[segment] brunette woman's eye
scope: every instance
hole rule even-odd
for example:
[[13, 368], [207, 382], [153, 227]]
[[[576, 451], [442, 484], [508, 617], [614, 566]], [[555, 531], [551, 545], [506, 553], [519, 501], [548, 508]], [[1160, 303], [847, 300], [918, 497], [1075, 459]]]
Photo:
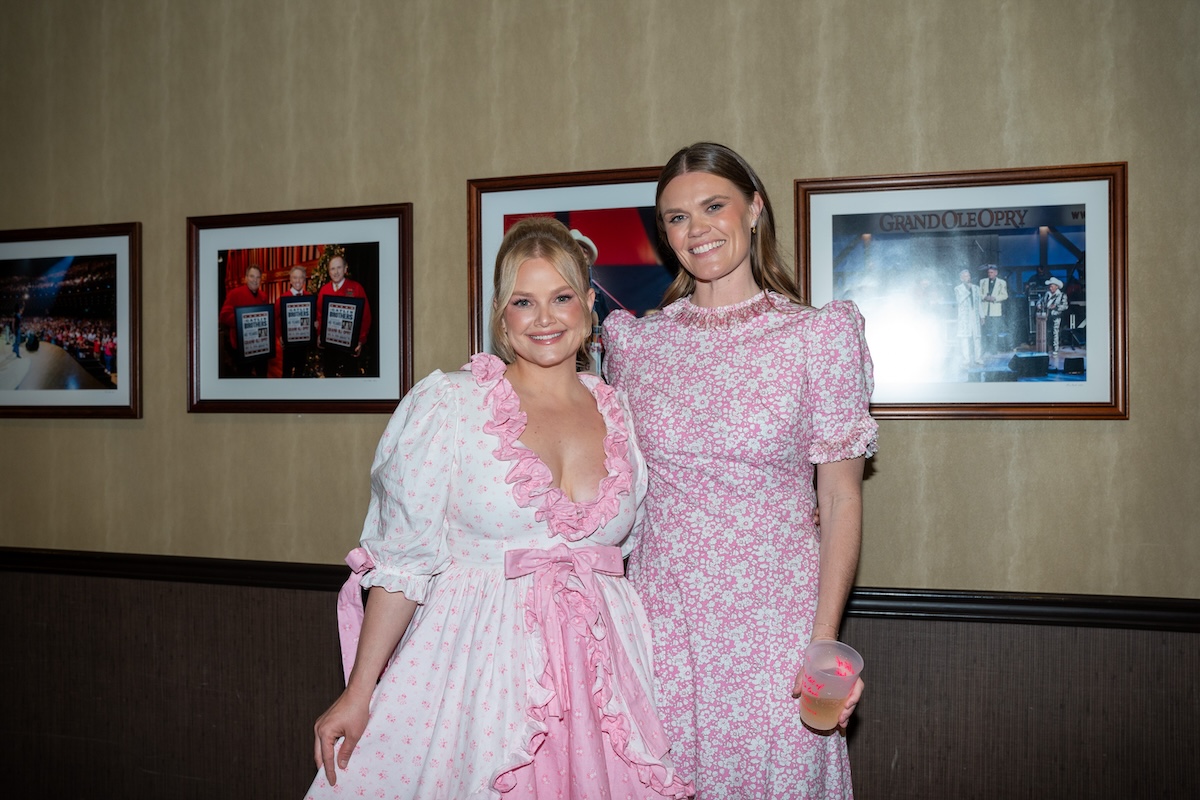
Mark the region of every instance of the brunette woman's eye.
[[666, 224], [673, 224], [682, 221], [685, 215], [679, 214], [674, 214], [670, 215], [666, 218]]

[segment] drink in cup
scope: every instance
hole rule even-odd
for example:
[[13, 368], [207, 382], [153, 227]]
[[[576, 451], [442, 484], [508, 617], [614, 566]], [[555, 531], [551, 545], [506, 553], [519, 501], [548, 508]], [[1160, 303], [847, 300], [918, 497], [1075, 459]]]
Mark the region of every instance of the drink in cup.
[[800, 719], [812, 729], [818, 731], [828, 731], [837, 727], [839, 715], [863, 668], [863, 660], [860, 654], [849, 646], [835, 640], [813, 640], [805, 651], [800, 706]]

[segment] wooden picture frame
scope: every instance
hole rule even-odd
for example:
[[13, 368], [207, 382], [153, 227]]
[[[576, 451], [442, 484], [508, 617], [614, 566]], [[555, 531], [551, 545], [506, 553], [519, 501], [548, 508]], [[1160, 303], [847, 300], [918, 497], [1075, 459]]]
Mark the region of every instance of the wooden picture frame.
[[141, 223], [130, 223], [1, 231], [0, 241], [0, 417], [91, 418], [142, 418], [141, 329]]
[[[818, 307], [834, 299], [854, 300], [865, 315], [876, 380], [871, 409], [876, 418], [1128, 419], [1127, 310], [1127, 164], [1112, 163], [881, 176], [796, 180], [795, 199], [798, 276], [809, 301]], [[979, 351], [970, 317], [978, 301]]]
[[[187, 219], [189, 345], [188, 412], [391, 413], [412, 383], [412, 204], [398, 204], [197, 217]], [[229, 331], [235, 308], [264, 303], [274, 307], [273, 338], [278, 340], [265, 368], [250, 368], [238, 356], [239, 339]], [[303, 272], [301, 297], [313, 296], [315, 340], [312, 345], [283, 342], [283, 296], [291, 294], [291, 276]], [[363, 309], [354, 321], [355, 347], [325, 348], [320, 340], [321, 312], [330, 293]], [[348, 268], [339, 281], [333, 280], [331, 267]]]
[[656, 306], [672, 276], [658, 252], [654, 212], [654, 191], [661, 167], [647, 167], [534, 175], [468, 180], [468, 245], [469, 341], [472, 352], [489, 352], [495, 259], [505, 232], [515, 221], [528, 216], [553, 216], [591, 240], [597, 252], [591, 280], [597, 295], [597, 322], [612, 308], [623, 308], [639, 315]]

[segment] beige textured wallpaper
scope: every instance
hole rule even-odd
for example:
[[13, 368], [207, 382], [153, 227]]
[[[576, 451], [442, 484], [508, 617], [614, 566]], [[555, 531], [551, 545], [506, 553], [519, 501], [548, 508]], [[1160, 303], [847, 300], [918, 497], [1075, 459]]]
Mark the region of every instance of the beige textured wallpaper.
[[1200, 418], [1199, 310], [1195, 202], [1200, 193], [1200, 5], [1194, 2], [910, 0], [729, 2], [704, 0], [642, 2], [191, 0], [0, 0], [0, 100], [5, 110], [0, 161], [0, 228], [143, 222], [144, 419], [137, 421], [0, 420], [0, 545], [335, 563], [356, 541], [368, 495], [368, 469], [384, 415], [188, 415], [185, 221], [188, 216], [407, 201], [414, 203], [416, 374], [458, 366], [466, 359], [466, 181], [472, 178], [661, 164], [676, 148], [701, 138], [728, 142], [764, 175], [791, 250], [792, 181], [799, 178], [1115, 161], [1129, 161], [1129, 344], [1131, 419], [1118, 422], [940, 421], [882, 423], [881, 451], [866, 487], [866, 533], [859, 585], [1200, 597]]

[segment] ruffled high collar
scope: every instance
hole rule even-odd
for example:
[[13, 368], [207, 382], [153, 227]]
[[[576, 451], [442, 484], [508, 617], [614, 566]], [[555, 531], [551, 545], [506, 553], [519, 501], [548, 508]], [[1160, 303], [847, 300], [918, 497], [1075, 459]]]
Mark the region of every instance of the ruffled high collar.
[[536, 508], [536, 520], [548, 522], [552, 534], [570, 541], [577, 541], [593, 534], [616, 516], [620, 507], [619, 497], [631, 491], [632, 471], [628, 457], [628, 432], [616, 391], [592, 375], [581, 375], [580, 379], [593, 395], [608, 430], [603, 442], [607, 476], [600, 481], [596, 498], [585, 502], [573, 502], [562, 489], [552, 486], [552, 473], [537, 454], [518, 441], [526, 427], [527, 417], [520, 409], [519, 397], [504, 375], [507, 366], [498, 358], [489, 354], [476, 354], [467, 366], [478, 385], [489, 388], [486, 398], [492, 419], [483, 426], [484, 433], [498, 437], [499, 443], [492, 453], [498, 460], [512, 463], [506, 477], [518, 506]]
[[693, 327], [708, 328], [727, 328], [749, 321], [768, 311], [785, 309], [792, 306], [792, 302], [782, 295], [771, 292], [763, 291], [746, 300], [730, 305], [715, 307], [702, 307], [694, 304], [689, 296], [678, 300], [663, 310], [663, 314], [676, 320], [681, 324]]

